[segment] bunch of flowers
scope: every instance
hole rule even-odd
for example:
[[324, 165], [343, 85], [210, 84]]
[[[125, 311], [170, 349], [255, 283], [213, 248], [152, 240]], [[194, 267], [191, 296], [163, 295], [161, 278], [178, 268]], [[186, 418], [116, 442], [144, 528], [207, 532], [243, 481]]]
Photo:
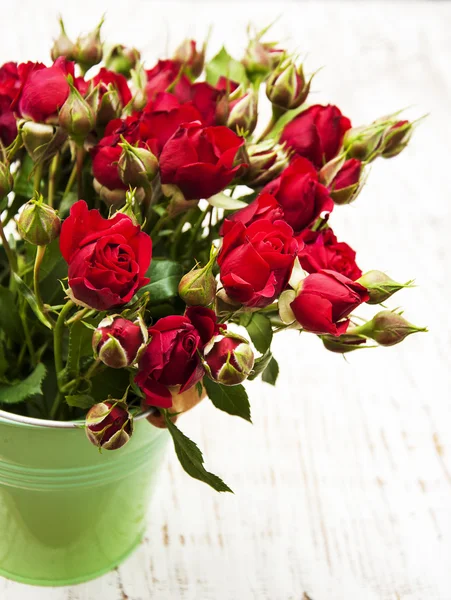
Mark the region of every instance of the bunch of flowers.
[[[270, 350], [273, 334], [290, 328], [316, 335], [330, 352], [345, 353], [377, 344], [387, 347], [422, 329], [409, 324], [399, 312], [384, 308], [367, 322], [351, 315], [362, 303], [380, 304], [411, 282], [400, 284], [376, 269], [362, 274], [353, 249], [337, 238], [329, 223], [336, 206], [354, 202], [362, 189], [368, 164], [378, 159], [395, 157], [407, 146], [414, 124], [394, 114], [357, 128], [336, 106], [308, 103], [312, 79], [289, 53], [257, 34], [250, 41], [240, 62], [223, 50], [206, 63], [206, 48], [186, 39], [171, 59], [161, 60], [151, 68], [145, 67], [137, 50], [117, 45], [107, 51], [100, 38], [101, 23], [94, 31], [71, 42], [61, 22], [61, 32], [51, 48], [52, 64], [7, 62], [0, 69], [0, 208], [2, 215], [0, 265], [0, 407], [24, 415], [56, 420], [86, 419], [87, 437], [98, 447], [111, 450], [122, 447], [133, 436], [133, 415], [144, 409], [154, 425], [168, 428], [184, 470], [220, 491], [229, 491], [227, 484], [204, 468], [201, 451], [174, 425], [178, 415], [207, 395], [218, 409], [251, 421], [248, 397], [242, 383], [260, 376], [270, 385], [276, 382], [279, 367]], [[261, 134], [256, 136], [260, 101], [271, 104], [273, 115]]]

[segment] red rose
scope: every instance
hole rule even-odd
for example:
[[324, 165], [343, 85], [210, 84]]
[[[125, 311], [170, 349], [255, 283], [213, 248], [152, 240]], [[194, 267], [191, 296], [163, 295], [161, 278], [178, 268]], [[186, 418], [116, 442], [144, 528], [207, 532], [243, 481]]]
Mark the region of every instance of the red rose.
[[[284, 212], [281, 206], [276, 199], [271, 194], [265, 193], [261, 193], [257, 198], [246, 207], [237, 211], [231, 216], [227, 218], [227, 221], [236, 222], [240, 222], [247, 226], [256, 221], [261, 219], [265, 219], [271, 222], [284, 219]], [[221, 229], [224, 230], [224, 224]]]
[[116, 88], [123, 107], [124, 107], [132, 100], [132, 95], [128, 86], [126, 78], [122, 74], [111, 71], [105, 68], [101, 68], [98, 74], [93, 79], [94, 87], [100, 84], [99, 88], [100, 94], [100, 99], [107, 90], [109, 85], [111, 84]]
[[17, 131], [16, 118], [10, 108], [11, 100], [6, 96], [0, 94], [0, 142], [6, 147], [10, 145], [15, 139], [17, 135]]
[[21, 84], [18, 69], [17, 63], [13, 62], [7, 62], [0, 67], [0, 96], [6, 96], [12, 101], [15, 97], [19, 89]]
[[60, 250], [69, 267], [68, 274], [71, 293], [77, 303], [99, 310], [105, 310], [128, 303], [137, 290], [150, 281], [144, 276], [151, 262], [152, 244], [150, 237], [141, 231], [139, 226], [134, 225], [131, 219], [123, 214], [117, 214], [111, 219], [104, 219], [97, 210], [89, 210], [85, 202], [81, 200], [72, 206], [70, 216], [63, 222], [60, 238]]
[[180, 74], [183, 67], [179, 62], [170, 60], [160, 60], [154, 68], [146, 71], [147, 78], [146, 91], [147, 99], [150, 100], [154, 99], [157, 94], [161, 92], [174, 91], [170, 89], [173, 84], [175, 84], [175, 92], [185, 87], [189, 88], [190, 84], [189, 80], [186, 76]]
[[208, 198], [224, 189], [233, 179], [244, 163], [235, 164], [238, 151], [246, 141], [226, 127], [203, 127], [198, 121], [182, 125], [168, 141], [162, 151], [160, 159], [161, 180], [163, 184], [175, 184], [180, 188], [187, 200]]
[[148, 144], [157, 155], [159, 155], [163, 147], [168, 140], [176, 131], [182, 123], [202, 120], [201, 113], [189, 102], [181, 105], [179, 101], [174, 95], [167, 93], [159, 93], [153, 102], [148, 103], [143, 112], [140, 122], [140, 135], [142, 139], [148, 140]]
[[294, 239], [292, 228], [283, 221], [272, 222], [265, 219], [259, 219], [247, 227], [241, 222], [225, 222], [223, 244], [217, 261], [220, 268], [220, 278], [227, 294], [230, 298], [244, 305], [254, 307], [263, 307], [272, 303], [286, 286], [290, 277], [295, 257], [299, 249], [299, 243]]
[[300, 237], [305, 245], [299, 257], [302, 268], [309, 273], [314, 273], [324, 269], [335, 271], [353, 280], [357, 279], [363, 274], [355, 262], [356, 253], [349, 245], [343, 242], [339, 242], [330, 227], [322, 231], [317, 231], [305, 230]]
[[122, 368], [130, 366], [136, 359], [139, 352], [147, 340], [144, 336], [141, 328], [138, 322], [134, 323], [118, 315], [107, 317], [100, 322], [93, 334], [92, 343], [94, 353], [103, 363], [112, 368]]
[[119, 175], [117, 164], [123, 149], [117, 145], [110, 146], [106, 145], [103, 146], [99, 145], [93, 149], [92, 154], [93, 157], [92, 164], [93, 173], [96, 180], [101, 184], [111, 190], [120, 189], [124, 190], [128, 188], [122, 181]]
[[216, 315], [211, 309], [200, 307], [190, 307], [183, 316], [174, 315], [162, 318], [149, 329], [149, 336], [151, 340], [139, 362], [139, 372], [135, 379], [137, 384], [145, 394], [145, 401], [147, 405], [168, 408], [172, 406], [172, 395], [167, 387], [181, 386], [179, 391], [182, 392], [191, 387], [201, 380], [204, 374], [204, 370], [199, 355], [203, 348], [220, 329], [216, 321]]
[[341, 190], [347, 188], [356, 184], [359, 182], [362, 169], [362, 164], [360, 160], [354, 159], [348, 159], [343, 165], [343, 166], [335, 177], [330, 187], [334, 190]]
[[318, 334], [329, 334], [337, 336], [346, 332], [349, 322], [346, 318], [352, 311], [362, 303], [367, 301], [369, 297], [367, 290], [359, 284], [336, 272], [329, 270], [324, 270], [307, 276], [301, 283], [301, 288], [297, 296], [290, 305], [297, 320], [305, 330]]
[[301, 113], [285, 126], [281, 138], [281, 142], [286, 142], [298, 155], [306, 158], [319, 168], [336, 156], [341, 146], [345, 132], [352, 127], [349, 119], [343, 116], [339, 109], [332, 105], [323, 106], [319, 105], [314, 105]]
[[21, 87], [15, 99], [12, 107], [17, 111], [20, 116], [39, 122], [44, 122], [48, 119], [57, 115], [58, 109], [63, 105], [67, 98], [70, 90], [67, 78], [69, 74], [74, 78], [74, 64], [68, 61], [63, 57], [59, 57], [52, 66], [47, 68], [43, 64], [30, 62], [19, 65], [18, 70], [21, 82]]
[[334, 205], [327, 189], [318, 182], [318, 176], [315, 168], [307, 159], [299, 157], [292, 162], [290, 166], [283, 171], [280, 176], [265, 186], [262, 192], [272, 194], [283, 208], [285, 221], [292, 227], [296, 234], [312, 224], [324, 211], [331, 212]]

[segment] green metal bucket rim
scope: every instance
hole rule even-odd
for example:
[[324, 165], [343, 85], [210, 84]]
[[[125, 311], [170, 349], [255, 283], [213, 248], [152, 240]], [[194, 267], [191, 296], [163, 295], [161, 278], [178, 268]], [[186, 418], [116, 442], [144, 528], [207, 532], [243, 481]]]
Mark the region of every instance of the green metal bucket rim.
[[[84, 420], [70, 421], [60, 421], [48, 420], [24, 416], [8, 412], [9, 411], [0, 410], [0, 422], [11, 422], [15, 424], [43, 428], [66, 429], [73, 429], [83, 427], [85, 423]], [[152, 408], [139, 413], [133, 418], [136, 422], [144, 419], [154, 412]]]

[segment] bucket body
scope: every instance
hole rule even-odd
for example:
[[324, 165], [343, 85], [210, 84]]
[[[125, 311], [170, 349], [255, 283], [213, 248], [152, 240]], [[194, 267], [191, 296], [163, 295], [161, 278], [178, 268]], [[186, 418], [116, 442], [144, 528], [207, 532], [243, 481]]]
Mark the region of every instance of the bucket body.
[[145, 529], [147, 509], [151, 495], [156, 486], [158, 472], [163, 461], [168, 439], [168, 430], [155, 428], [144, 419], [136, 420], [134, 433], [129, 443], [119, 450], [101, 452], [87, 441], [83, 428], [53, 428], [14, 422], [0, 417], [0, 575], [28, 584], [53, 586], [74, 584], [100, 576], [115, 567], [125, 559], [141, 541]]

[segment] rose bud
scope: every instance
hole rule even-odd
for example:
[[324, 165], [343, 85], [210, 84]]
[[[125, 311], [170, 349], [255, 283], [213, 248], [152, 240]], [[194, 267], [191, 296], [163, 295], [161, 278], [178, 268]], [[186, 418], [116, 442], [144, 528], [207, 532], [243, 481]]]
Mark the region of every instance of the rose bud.
[[20, 127], [20, 131], [23, 143], [29, 155], [35, 163], [44, 160], [48, 160], [55, 155], [67, 139], [67, 133], [60, 127], [55, 127], [49, 124], [36, 123], [32, 121], [22, 121]]
[[330, 161], [338, 154], [342, 145], [344, 133], [352, 126], [350, 120], [342, 114], [338, 107], [331, 105], [324, 106], [320, 105], [313, 105], [299, 114], [284, 127], [280, 140], [290, 148], [298, 155], [308, 159], [318, 169]]
[[254, 366], [254, 355], [249, 343], [245, 338], [233, 333], [228, 332], [214, 337], [207, 345], [204, 350], [204, 364], [207, 374], [212, 380], [225, 385], [236, 385], [241, 383], [248, 377]]
[[376, 158], [380, 150], [385, 128], [384, 125], [374, 123], [368, 127], [364, 126], [353, 128], [346, 131], [343, 141], [343, 145], [346, 152], [347, 156], [365, 162], [370, 162]]
[[141, 327], [140, 321], [132, 322], [117, 315], [105, 317], [99, 324], [93, 334], [92, 345], [95, 358], [100, 360], [107, 366], [115, 369], [129, 367], [137, 360], [141, 350], [143, 350], [148, 339], [147, 331], [145, 327]]
[[251, 187], [257, 187], [265, 185], [277, 177], [288, 166], [290, 156], [283, 145], [274, 143], [271, 139], [257, 144], [251, 144], [246, 147], [249, 161], [249, 167], [244, 173], [241, 179], [243, 183]]
[[166, 184], [173, 184], [179, 187], [186, 200], [208, 198], [224, 189], [231, 182], [241, 169], [247, 166], [239, 155], [239, 150], [244, 146], [245, 140], [237, 135], [228, 128], [223, 126], [211, 127], [204, 127], [198, 122], [192, 122], [181, 125], [165, 145], [160, 156], [161, 183]]
[[68, 265], [68, 280], [71, 299], [80, 305], [102, 311], [128, 303], [137, 291], [149, 282], [146, 273], [150, 265], [152, 253], [152, 242], [150, 237], [126, 215], [117, 213], [110, 219], [103, 218], [97, 210], [89, 210], [86, 203], [81, 199], [71, 207], [70, 216], [64, 220], [61, 231], [60, 242], [61, 253]]
[[412, 287], [413, 279], [403, 284], [401, 284], [391, 279], [389, 276], [382, 272], [377, 270], [372, 270], [360, 276], [360, 278], [356, 281], [368, 289], [369, 297], [368, 304], [379, 304], [386, 301], [389, 298], [396, 292], [403, 288]]
[[252, 133], [257, 125], [258, 112], [258, 95], [251, 89], [237, 100], [233, 102], [233, 95], [230, 96], [230, 111], [227, 122], [227, 127], [238, 133], [241, 132]]
[[267, 193], [273, 195], [283, 209], [285, 221], [291, 226], [296, 234], [313, 224], [323, 212], [332, 212], [334, 204], [326, 187], [319, 183], [316, 168], [306, 158], [298, 157], [275, 179], [269, 183], [263, 188], [262, 193]]
[[282, 113], [300, 106], [304, 103], [308, 95], [310, 89], [311, 79], [307, 82], [305, 79], [302, 65], [296, 67], [295, 63], [288, 59], [281, 64], [268, 79], [266, 86], [266, 93], [268, 98], [275, 108]]
[[62, 56], [69, 60], [73, 60], [75, 51], [75, 45], [69, 38], [66, 33], [62, 17], [59, 19], [60, 27], [60, 34], [58, 38], [54, 40], [53, 46], [51, 50], [51, 57], [53, 61]]
[[323, 270], [317, 273], [311, 274], [301, 281], [294, 300], [290, 303], [290, 307], [297, 322], [307, 331], [318, 334], [330, 334], [334, 336], [345, 334], [349, 324], [348, 315], [361, 304], [369, 299], [368, 291], [361, 285], [341, 274], [330, 270]]
[[183, 276], [179, 283], [178, 290], [179, 295], [188, 306], [207, 306], [213, 303], [216, 293], [216, 280], [212, 272], [212, 268], [215, 262], [214, 256], [204, 268], [197, 268], [192, 270]]
[[126, 404], [121, 401], [109, 400], [95, 405], [88, 412], [86, 416], [85, 427], [87, 437], [91, 443], [100, 449], [111, 450], [119, 449], [129, 441], [133, 431], [133, 417], [128, 411]]
[[149, 406], [168, 408], [172, 407], [172, 397], [171, 390], [181, 393], [192, 387], [202, 379], [205, 373], [200, 356], [205, 346], [214, 336], [219, 334], [221, 330], [214, 312], [207, 308], [196, 306], [187, 309], [184, 316], [174, 315], [161, 318], [149, 329], [150, 341], [142, 355], [139, 361], [139, 369], [135, 381], [145, 395], [144, 403]]
[[176, 50], [174, 55], [173, 60], [186, 66], [194, 78], [196, 78], [202, 73], [204, 65], [206, 45], [204, 44], [201, 51], [197, 51], [196, 42], [186, 38]]
[[95, 128], [95, 114], [89, 103], [83, 98], [78, 90], [70, 83], [70, 92], [68, 97], [59, 112], [58, 120], [60, 125], [78, 145], [82, 145], [86, 137]]
[[42, 195], [37, 200], [33, 199], [26, 203], [17, 221], [18, 229], [20, 236], [32, 245], [45, 246], [49, 244], [58, 237], [61, 227], [61, 221], [54, 209], [44, 203]]
[[360, 179], [362, 171], [362, 163], [356, 159], [350, 159], [345, 162], [340, 170], [333, 180], [330, 187], [330, 195], [335, 204], [340, 205], [349, 204], [355, 200], [361, 188]]
[[130, 77], [131, 70], [134, 69], [137, 63], [140, 59], [140, 52], [134, 48], [129, 48], [123, 45], [118, 44], [112, 48], [108, 56], [105, 61], [106, 68], [110, 70], [123, 75], [126, 77]]
[[363, 335], [372, 339], [382, 346], [391, 346], [401, 342], [409, 335], [418, 332], [426, 332], [428, 328], [420, 328], [411, 324], [403, 318], [401, 314], [387, 310], [378, 313], [369, 321], [364, 324], [353, 329], [351, 334]]
[[381, 155], [382, 157], [387, 158], [393, 157], [399, 154], [407, 145], [411, 137], [413, 129], [413, 125], [407, 120], [403, 120], [392, 125], [385, 135], [382, 143], [383, 149]]
[[4, 162], [0, 162], [0, 200], [7, 196], [13, 189], [14, 183], [14, 179], [11, 173], [9, 163]]
[[74, 57], [85, 73], [88, 69], [102, 61], [103, 54], [103, 49], [100, 37], [100, 31], [103, 24], [103, 17], [102, 19], [96, 28], [85, 36], [78, 37], [75, 48]]
[[364, 348], [375, 347], [377, 346], [366, 346], [366, 337], [350, 334], [345, 334], [337, 337], [330, 335], [324, 335], [320, 337], [326, 349], [332, 352], [342, 354]]
[[125, 141], [119, 145], [122, 149], [118, 163], [118, 169], [119, 175], [124, 184], [133, 187], [142, 187], [147, 188], [158, 172], [158, 160], [151, 151], [145, 148], [135, 147]]
[[246, 70], [247, 74], [252, 81], [262, 78], [278, 67], [285, 55], [285, 50], [275, 48], [276, 43], [261, 42], [258, 35], [257, 38], [250, 41], [246, 49], [242, 62]]

